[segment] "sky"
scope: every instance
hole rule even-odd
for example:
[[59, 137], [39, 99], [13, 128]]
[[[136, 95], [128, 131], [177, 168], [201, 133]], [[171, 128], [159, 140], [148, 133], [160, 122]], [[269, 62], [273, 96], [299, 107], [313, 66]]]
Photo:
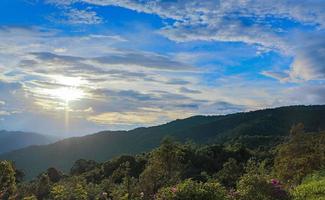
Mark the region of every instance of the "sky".
[[138, 0], [0, 0], [0, 129], [38, 132], [63, 137], [77, 136], [104, 130], [130, 129], [141, 126], [152, 126], [195, 115], [217, 115], [290, 105], [298, 105], [325, 104], [325, 0]]

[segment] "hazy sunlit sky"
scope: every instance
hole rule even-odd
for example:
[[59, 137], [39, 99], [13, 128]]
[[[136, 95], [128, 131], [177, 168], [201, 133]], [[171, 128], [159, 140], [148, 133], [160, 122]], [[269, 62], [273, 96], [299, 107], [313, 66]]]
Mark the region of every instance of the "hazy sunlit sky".
[[0, 129], [30, 131], [61, 136], [75, 136], [102, 130], [130, 129], [135, 127], [154, 125], [198, 114], [222, 114], [295, 104], [325, 104], [325, 0], [320, 0], [0, 0]]

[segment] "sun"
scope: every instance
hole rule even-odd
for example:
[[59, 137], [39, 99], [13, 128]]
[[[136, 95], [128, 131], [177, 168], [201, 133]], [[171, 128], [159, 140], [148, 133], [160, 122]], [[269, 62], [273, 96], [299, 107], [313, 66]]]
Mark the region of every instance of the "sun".
[[61, 86], [57, 88], [52, 88], [47, 90], [46, 93], [53, 98], [56, 99], [63, 101], [66, 103], [68, 103], [72, 101], [76, 101], [81, 99], [85, 96], [85, 92], [80, 88], [82, 88], [81, 86], [87, 85], [87, 81], [83, 79], [80, 77], [71, 77], [60, 75], [49, 75], [49, 76], [53, 81], [55, 83]]
[[84, 96], [84, 92], [80, 89], [73, 87], [64, 87], [60, 88], [54, 89], [51, 91], [51, 96], [52, 96], [59, 99], [64, 101], [68, 103], [69, 102], [79, 100]]

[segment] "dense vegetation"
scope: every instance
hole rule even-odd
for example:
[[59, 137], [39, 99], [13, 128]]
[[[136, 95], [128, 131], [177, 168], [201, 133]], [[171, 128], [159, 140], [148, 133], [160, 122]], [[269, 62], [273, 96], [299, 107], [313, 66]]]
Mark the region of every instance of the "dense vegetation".
[[5, 154], [0, 155], [0, 159], [5, 160], [13, 160], [18, 169], [23, 169], [26, 175], [26, 179], [30, 179], [50, 167], [54, 167], [67, 173], [75, 161], [81, 158], [98, 162], [103, 162], [117, 156], [126, 154], [133, 155], [149, 151], [159, 146], [161, 140], [168, 135], [183, 143], [190, 140], [198, 144], [223, 144], [227, 143], [231, 144], [238, 143], [252, 149], [268, 149], [277, 144], [281, 143], [287, 135], [292, 125], [300, 122], [304, 123], [306, 131], [310, 132], [321, 130], [325, 130], [325, 106], [291, 106], [280, 108], [233, 114], [221, 116], [197, 116], [182, 120], [177, 120], [163, 125], [146, 128], [140, 128], [128, 131], [103, 132], [83, 137], [66, 139], [50, 145], [40, 146], [34, 146]]
[[69, 173], [64, 173], [54, 168], [50, 168], [41, 174], [31, 182], [22, 182], [22, 175], [10, 161], [0, 161], [0, 196], [4, 199], [20, 199], [29, 200], [40, 199], [63, 200], [81, 200], [85, 199], [96, 200], [154, 200], [286, 200], [320, 200], [325, 199], [325, 132], [321, 131], [313, 132], [306, 132], [303, 124], [297, 124], [292, 127], [290, 134], [282, 140], [280, 144], [265, 145], [258, 148], [251, 148], [235, 140], [224, 145], [216, 144], [208, 144], [204, 145], [189, 143], [181, 143], [169, 138], [164, 139], [160, 146], [147, 153], [134, 156], [123, 155], [102, 163], [91, 160], [81, 159], [75, 162]]

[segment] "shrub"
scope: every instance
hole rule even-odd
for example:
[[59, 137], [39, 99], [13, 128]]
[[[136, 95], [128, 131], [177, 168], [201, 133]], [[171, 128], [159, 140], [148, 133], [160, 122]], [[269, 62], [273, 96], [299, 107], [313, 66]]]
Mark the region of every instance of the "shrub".
[[325, 170], [320, 172], [307, 176], [300, 185], [295, 188], [292, 193], [294, 198], [294, 200], [307, 200], [305, 199], [312, 200], [325, 200]]
[[166, 187], [162, 189], [157, 193], [156, 198], [158, 200], [203, 200], [201, 199], [208, 200], [223, 200], [227, 199], [227, 194], [226, 189], [217, 182], [205, 182], [207, 183], [197, 182], [190, 179], [189, 179], [173, 187]]
[[246, 168], [246, 172], [240, 179], [237, 185], [237, 190], [239, 197], [238, 199], [243, 200], [285, 200], [290, 198], [284, 189], [283, 189], [282, 185], [278, 180], [274, 179], [270, 179], [270, 178], [265, 169], [264, 163], [259, 164], [251, 160]]
[[244, 175], [239, 182], [237, 188], [238, 186], [239, 199], [242, 200], [284, 200], [289, 199], [289, 197], [285, 190], [282, 187], [282, 186], [279, 181], [273, 179], [270, 181], [266, 180], [265, 178], [258, 175]]

